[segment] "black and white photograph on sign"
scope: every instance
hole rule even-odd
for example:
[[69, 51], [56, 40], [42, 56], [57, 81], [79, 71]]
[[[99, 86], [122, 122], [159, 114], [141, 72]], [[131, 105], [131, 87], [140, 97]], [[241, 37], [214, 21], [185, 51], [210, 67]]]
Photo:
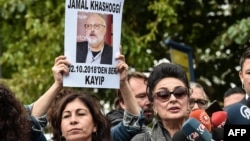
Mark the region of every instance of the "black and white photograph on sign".
[[115, 89], [119, 88], [120, 84], [120, 75], [116, 71], [116, 66], [118, 63], [117, 57], [121, 54], [120, 50], [121, 44], [121, 33], [122, 13], [124, 0], [86, 0], [80, 1], [70, 0], [66, 0], [65, 7], [64, 51], [64, 55], [71, 64], [69, 67], [69, 75], [63, 77], [63, 87], [75, 87], [98, 88], [111, 88]]
[[77, 37], [82, 37], [81, 39], [77, 38], [76, 58], [76, 62], [79, 63], [83, 63], [104, 64], [112, 64], [113, 49], [112, 44], [112, 16], [110, 13], [109, 15], [96, 13], [90, 13], [78, 12], [78, 16], [80, 16], [83, 18], [78, 18], [77, 27]]

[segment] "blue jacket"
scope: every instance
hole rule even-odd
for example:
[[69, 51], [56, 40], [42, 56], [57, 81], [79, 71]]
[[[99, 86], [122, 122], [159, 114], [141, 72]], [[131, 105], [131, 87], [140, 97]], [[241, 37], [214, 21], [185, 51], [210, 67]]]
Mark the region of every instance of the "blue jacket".
[[31, 122], [33, 124], [31, 128], [32, 128], [31, 135], [32, 141], [47, 141], [47, 140], [44, 134], [43, 129], [43, 128], [39, 122], [39, 120], [34, 117], [30, 115], [29, 114], [28, 118]]
[[144, 129], [145, 127], [143, 123], [144, 123], [144, 121], [143, 110], [139, 116], [137, 116], [133, 115], [125, 111], [124, 112], [124, 116], [122, 121], [111, 129], [111, 134], [114, 141], [128, 141], [134, 136], [139, 133], [141, 133]]
[[28, 113], [27, 116], [28, 120], [31, 121], [31, 141], [47, 141], [47, 140], [44, 134], [43, 129], [44, 128], [47, 126], [47, 120], [46, 116], [38, 118], [36, 118], [31, 115], [31, 111], [33, 106], [33, 104], [29, 105], [25, 105], [25, 107]]

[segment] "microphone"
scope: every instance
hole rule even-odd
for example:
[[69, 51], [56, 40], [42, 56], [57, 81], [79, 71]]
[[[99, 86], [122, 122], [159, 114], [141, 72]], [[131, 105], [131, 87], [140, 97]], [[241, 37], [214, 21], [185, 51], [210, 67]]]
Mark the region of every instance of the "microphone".
[[217, 101], [218, 100], [215, 100], [211, 102], [211, 103], [205, 110], [209, 117], [211, 117], [213, 113], [219, 111], [223, 111], [223, 110], [220, 105]]
[[196, 109], [198, 110], [191, 111], [190, 115], [189, 116], [189, 117], [194, 118], [196, 119], [206, 127], [209, 132], [211, 132], [211, 123], [210, 118], [206, 112], [204, 111], [206, 110]]
[[187, 139], [184, 133], [182, 133], [184, 132], [180, 130], [178, 131], [173, 135], [172, 140], [173, 141], [187, 141]]
[[216, 111], [218, 112], [214, 112], [211, 117], [211, 121], [213, 128], [212, 132], [212, 136], [215, 141], [219, 141], [224, 140], [224, 125], [226, 124], [227, 120], [227, 112], [225, 111]]
[[189, 118], [187, 121], [186, 120], [182, 126], [182, 130], [187, 139], [193, 141], [209, 141], [213, 140], [212, 138], [212, 134], [208, 131], [204, 125], [200, 123], [197, 119], [193, 118]]
[[250, 109], [245, 105], [241, 103], [237, 103], [233, 104], [228, 107], [227, 114], [227, 120], [228, 120], [230, 124], [235, 125], [250, 125]]
[[223, 128], [227, 120], [227, 112], [225, 111], [216, 111], [218, 112], [214, 112], [211, 117], [211, 122], [214, 128]]

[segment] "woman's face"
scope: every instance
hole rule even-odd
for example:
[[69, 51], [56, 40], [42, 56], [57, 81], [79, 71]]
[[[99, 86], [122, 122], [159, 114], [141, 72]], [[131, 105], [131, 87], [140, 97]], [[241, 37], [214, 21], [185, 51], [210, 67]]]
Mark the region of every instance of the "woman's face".
[[67, 141], [73, 141], [80, 140], [91, 141], [93, 132], [96, 132], [96, 128], [94, 122], [93, 123], [93, 118], [87, 106], [81, 101], [77, 98], [76, 99], [67, 104], [64, 110], [63, 109], [61, 125], [62, 136], [64, 136]]
[[[181, 119], [188, 116], [187, 115], [187, 114], [189, 110], [188, 107], [188, 97], [187, 93], [188, 89], [184, 84], [183, 82], [178, 79], [171, 77], [169, 78], [164, 78], [157, 83], [153, 91], [154, 101], [154, 110], [162, 120], [172, 120]], [[174, 97], [173, 93], [171, 93], [170, 97], [168, 96], [170, 91], [171, 92], [177, 93], [176, 94]]]

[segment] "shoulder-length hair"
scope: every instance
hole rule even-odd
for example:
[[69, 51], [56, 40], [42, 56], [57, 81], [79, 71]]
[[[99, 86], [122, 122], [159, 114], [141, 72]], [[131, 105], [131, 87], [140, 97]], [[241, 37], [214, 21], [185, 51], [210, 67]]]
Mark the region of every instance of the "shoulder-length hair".
[[62, 114], [63, 110], [64, 110], [67, 104], [76, 99], [78, 99], [82, 101], [88, 108], [93, 118], [94, 123], [97, 127], [97, 131], [93, 134], [92, 139], [92, 141], [111, 141], [111, 125], [106, 116], [104, 116], [101, 104], [99, 102], [98, 98], [91, 94], [86, 94], [81, 92], [65, 91], [63, 92], [65, 93], [61, 93], [61, 98], [57, 98], [54, 102], [48, 113], [49, 117], [49, 120], [51, 127], [53, 135], [52, 139], [55, 141], [63, 141], [61, 128]]

